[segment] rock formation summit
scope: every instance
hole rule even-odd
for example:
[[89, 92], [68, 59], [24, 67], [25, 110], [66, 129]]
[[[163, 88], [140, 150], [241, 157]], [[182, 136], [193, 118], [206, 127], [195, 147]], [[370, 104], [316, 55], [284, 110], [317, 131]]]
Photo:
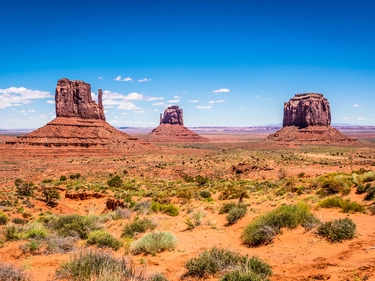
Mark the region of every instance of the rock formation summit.
[[355, 140], [348, 137], [332, 127], [331, 126], [331, 114], [329, 102], [322, 94], [312, 93], [305, 93], [303, 94], [297, 94], [287, 102], [284, 105], [284, 109], [283, 128], [275, 133], [268, 136], [266, 140], [280, 141], [285, 142], [310, 142], [321, 143], [344, 142], [354, 142]]
[[149, 135], [149, 141], [162, 142], [207, 142], [208, 139], [200, 136], [190, 130], [184, 126], [183, 115], [183, 111], [176, 105], [167, 107], [164, 111], [164, 114], [160, 114], [160, 125], [156, 128], [151, 131]]
[[96, 146], [97, 147], [120, 147], [130, 149], [136, 148], [141, 145], [135, 138], [123, 132], [117, 130], [106, 122], [102, 100], [102, 90], [98, 90], [98, 103], [92, 100], [90, 84], [77, 80], [70, 80], [66, 78], [62, 78], [58, 82], [56, 87], [55, 96], [56, 118], [42, 127], [24, 136], [18, 137], [16, 141], [10, 142], [6, 144], [17, 145], [25, 145], [55, 147], [67, 146], [86, 147]]

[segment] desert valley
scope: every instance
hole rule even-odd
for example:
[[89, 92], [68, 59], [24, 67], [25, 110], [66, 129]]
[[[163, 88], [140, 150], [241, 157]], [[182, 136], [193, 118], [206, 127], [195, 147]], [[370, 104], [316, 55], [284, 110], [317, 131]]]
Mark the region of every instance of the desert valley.
[[375, 128], [332, 128], [329, 102], [323, 95], [314, 93], [298, 94], [284, 105], [283, 128], [196, 128], [191, 130], [185, 127], [182, 111], [177, 105], [168, 107], [160, 117], [160, 125], [152, 131], [129, 129], [118, 130], [107, 124], [99, 90], [97, 103], [91, 99], [91, 89], [89, 83], [60, 79], [55, 91], [56, 119], [31, 133], [17, 135], [4, 131], [0, 136], [0, 280], [191, 280], [375, 280]]

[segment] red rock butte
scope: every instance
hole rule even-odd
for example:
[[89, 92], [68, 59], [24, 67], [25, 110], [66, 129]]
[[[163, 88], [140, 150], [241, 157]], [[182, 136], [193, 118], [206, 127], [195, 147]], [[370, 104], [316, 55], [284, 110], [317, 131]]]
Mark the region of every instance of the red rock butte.
[[268, 136], [266, 140], [285, 142], [296, 142], [319, 143], [338, 143], [342, 142], [346, 143], [351, 142], [356, 142], [357, 140], [352, 139], [332, 127], [331, 126], [331, 114], [329, 102], [322, 94], [312, 93], [306, 93], [302, 94], [297, 94], [287, 102], [284, 105], [284, 109], [283, 128], [275, 133]]
[[156, 128], [151, 131], [149, 135], [148, 140], [154, 142], [208, 142], [208, 139], [200, 136], [184, 126], [183, 111], [176, 105], [167, 107], [164, 111], [164, 115], [160, 114], [160, 125]]
[[16, 141], [7, 142], [6, 144], [16, 146], [35, 146], [58, 147], [68, 146], [83, 147], [121, 147], [127, 149], [134, 149], [143, 146], [135, 138], [123, 132], [117, 130], [106, 122], [102, 100], [102, 90], [98, 90], [98, 103], [92, 100], [90, 84], [77, 80], [70, 80], [66, 78], [61, 78], [57, 84], [55, 94], [56, 118], [42, 127], [24, 136], [18, 137]]

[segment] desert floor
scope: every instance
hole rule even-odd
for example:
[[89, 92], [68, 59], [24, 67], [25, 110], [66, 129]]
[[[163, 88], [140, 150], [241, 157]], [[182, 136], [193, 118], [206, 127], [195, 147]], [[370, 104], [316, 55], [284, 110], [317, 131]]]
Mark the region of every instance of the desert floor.
[[[366, 208], [366, 212], [345, 213], [338, 208], [321, 208], [318, 203], [323, 199], [317, 195], [319, 178], [329, 174], [352, 176], [364, 171], [375, 171], [375, 131], [357, 131], [343, 132], [360, 141], [347, 147], [334, 144], [288, 145], [262, 141], [270, 133], [261, 131], [249, 133], [212, 132], [199, 134], [210, 139], [210, 143], [148, 144], [142, 151], [127, 151], [119, 149], [72, 148], [8, 147], [3, 143], [15, 137], [0, 134], [0, 210], [10, 218], [26, 218], [29, 224], [48, 211], [54, 214], [102, 215], [111, 212], [105, 205], [109, 198], [127, 198], [136, 204], [151, 200], [166, 204], [174, 204], [180, 211], [177, 216], [170, 216], [160, 212], [135, 211], [129, 207], [131, 218], [105, 221], [102, 226], [120, 240], [123, 227], [137, 216], [149, 218], [157, 222], [157, 231], [169, 231], [178, 239], [175, 250], [159, 252], [155, 256], [142, 254], [131, 256], [138, 266], [146, 265], [146, 274], [161, 272], [170, 280], [178, 280], [186, 273], [185, 262], [212, 247], [222, 247], [248, 256], [257, 256], [271, 266], [273, 273], [269, 280], [375, 280], [375, 216], [369, 211], [375, 200], [364, 200], [366, 194], [357, 194], [354, 182], [348, 195], [339, 195], [361, 204]], [[324, 222], [340, 218], [351, 218], [357, 226], [355, 238], [338, 243], [332, 243], [317, 235], [315, 230], [306, 231], [300, 226], [294, 229], [284, 229], [271, 243], [255, 247], [249, 247], [243, 244], [241, 237], [243, 229], [258, 216], [285, 204], [293, 204], [305, 202], [317, 218]], [[33, 280], [52, 280], [56, 269], [64, 262], [69, 260], [73, 252], [46, 254], [43, 247], [31, 252], [24, 246], [29, 240], [6, 241], [4, 234], [0, 234], [0, 262], [16, 265], [32, 275]], [[242, 202], [249, 206], [246, 215], [235, 224], [227, 226], [226, 215], [218, 212], [223, 203], [236, 202], [242, 193], [247, 194]], [[28, 205], [15, 194], [15, 182], [17, 178], [34, 183], [36, 190]], [[61, 196], [55, 207], [47, 206], [40, 193], [42, 186], [57, 187]], [[186, 220], [199, 211], [205, 214], [200, 224], [188, 231]], [[127, 247], [123, 246], [119, 250], [103, 249], [116, 257], [129, 256]], [[123, 179], [123, 187], [109, 188], [108, 181], [116, 175]], [[84, 239], [75, 244], [75, 251], [88, 248]], [[199, 195], [202, 190], [212, 193], [212, 199], [207, 200]], [[70, 179], [70, 174], [81, 173], [80, 179]], [[206, 277], [211, 280], [220, 280], [220, 275]], [[208, 182], [194, 180], [198, 175]], [[59, 180], [62, 175], [68, 177], [66, 181]], [[375, 185], [374, 179], [366, 184]], [[1, 204], [8, 200], [12, 205]]]

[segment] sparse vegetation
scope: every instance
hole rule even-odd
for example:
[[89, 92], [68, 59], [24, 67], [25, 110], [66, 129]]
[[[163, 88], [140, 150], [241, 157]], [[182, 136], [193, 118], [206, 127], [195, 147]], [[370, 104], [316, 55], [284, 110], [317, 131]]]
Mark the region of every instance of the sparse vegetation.
[[16, 195], [29, 197], [33, 196], [35, 188], [34, 183], [32, 182], [27, 182], [19, 178], [18, 177], [15, 181], [16, 193], [18, 194]]
[[174, 235], [168, 232], [150, 232], [140, 239], [132, 243], [131, 248], [131, 252], [134, 254], [146, 253], [147, 254], [155, 255], [160, 252], [167, 250], [173, 250], [177, 244], [177, 240]]
[[126, 224], [124, 228], [122, 233], [122, 237], [125, 237], [132, 238], [137, 234], [146, 232], [148, 230], [154, 230], [156, 227], [156, 223], [150, 219], [146, 218], [142, 219], [138, 218], [135, 218], [133, 222]]
[[108, 247], [117, 250], [121, 247], [121, 243], [118, 239], [114, 238], [111, 234], [104, 230], [95, 230], [97, 231], [93, 231], [88, 234], [87, 244], [90, 245], [96, 245], [99, 247]]
[[317, 228], [317, 234], [324, 237], [325, 238], [329, 241], [332, 242], [341, 242], [344, 240], [346, 240], [354, 238], [356, 229], [356, 225], [355, 224], [352, 220], [348, 218], [343, 218], [345, 219], [339, 219], [323, 223]]
[[365, 213], [365, 210], [366, 211], [364, 206], [356, 202], [352, 202], [348, 199], [342, 199], [344, 198], [337, 196], [333, 196], [335, 197], [330, 197], [326, 198], [319, 202], [319, 206], [323, 208], [341, 208], [344, 213], [353, 213], [358, 212]]
[[8, 264], [3, 262], [0, 262], [0, 281], [31, 281], [31, 277], [23, 272], [22, 269], [19, 268]]
[[179, 212], [179, 211], [178, 207], [172, 204], [162, 204], [158, 202], [152, 202], [150, 208], [151, 211], [154, 212], [162, 212], [168, 215], [173, 216], [178, 216]]
[[0, 225], [4, 225], [8, 222], [8, 218], [4, 213], [0, 212]]
[[239, 220], [246, 215], [247, 211], [247, 205], [239, 203], [227, 203], [223, 204], [219, 211], [219, 214], [227, 213], [226, 219], [228, 223], [229, 226], [234, 224], [238, 222], [238, 220]]
[[242, 234], [243, 243], [249, 246], [258, 246], [272, 242], [275, 236], [279, 234], [283, 228], [293, 229], [300, 225], [304, 226], [305, 228], [309, 229], [319, 222], [312, 214], [311, 214], [307, 205], [303, 204], [296, 205], [285, 205], [277, 208], [270, 212], [260, 216], [253, 221], [253, 222], [246, 226]]
[[119, 188], [123, 185], [123, 181], [121, 177], [119, 175], [115, 175], [117, 176], [113, 176], [110, 180], [109, 179], [107, 183], [109, 187], [115, 188]]

